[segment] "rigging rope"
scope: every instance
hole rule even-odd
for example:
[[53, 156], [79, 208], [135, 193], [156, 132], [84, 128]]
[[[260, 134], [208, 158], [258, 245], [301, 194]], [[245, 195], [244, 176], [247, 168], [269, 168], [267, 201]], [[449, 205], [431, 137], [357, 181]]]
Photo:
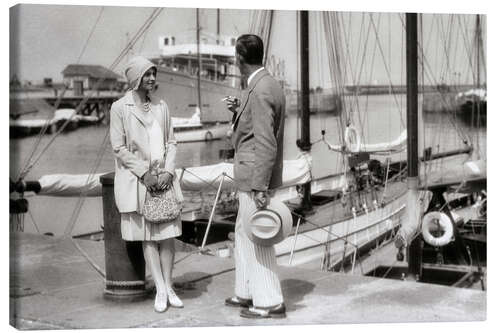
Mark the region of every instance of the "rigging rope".
[[[101, 276], [105, 278], [105, 273], [76, 242], [71, 236], [73, 230], [86, 197], [87, 191], [83, 190], [81, 193], [71, 217], [65, 229], [64, 238], [69, 237], [79, 252]], [[113, 63], [110, 69], [114, 69], [120, 62], [127, 53], [130, 48], [137, 42], [142, 34], [146, 31], [161, 12], [163, 8], [156, 8], [148, 19], [138, 31], [134, 37]], [[107, 144], [109, 133], [109, 128], [108, 128], [102, 142], [96, 161], [87, 178], [87, 185], [97, 170], [102, 160]], [[38, 160], [42, 156], [40, 155], [27, 170], [26, 174]], [[77, 110], [81, 107], [82, 103], [87, 100], [83, 99], [77, 108]], [[42, 152], [43, 153], [53, 141], [52, 139]], [[96, 84], [98, 88], [103, 80], [101, 79]], [[67, 125], [70, 119], [64, 123], [62, 129]], [[58, 131], [53, 138], [54, 139], [61, 131]]]
[[79, 64], [83, 55], [85, 52], [97, 26], [100, 20], [105, 7], [101, 6], [100, 9], [98, 16], [89, 34], [79, 55], [77, 59], [77, 64]]
[[[340, 236], [320, 225], [311, 221], [298, 213], [292, 212], [292, 215], [294, 215], [299, 218], [303, 221], [312, 225], [321, 230], [325, 232], [329, 235], [335, 237], [334, 239], [331, 239], [327, 242], [330, 243], [337, 240], [343, 240], [347, 243], [354, 247], [357, 251], [359, 257], [360, 250], [359, 252], [359, 247], [355, 244], [348, 240], [348, 236]], [[326, 244], [325, 242], [319, 241], [315, 239], [314, 239], [308, 235], [302, 233], [298, 235], [311, 239], [319, 244]], [[362, 263], [363, 262], [359, 261], [359, 264], [362, 270]]]
[[[20, 178], [20, 174], [21, 175], [31, 159], [32, 159], [35, 153], [38, 146], [39, 146], [42, 139], [49, 127], [50, 121], [53, 118], [48, 117], [45, 122], [37, 136], [37, 138], [27, 159], [26, 158], [25, 167], [21, 171], [17, 178]], [[102, 6], [95, 22], [79, 55], [76, 63], [79, 64], [83, 55], [94, 32], [96, 27], [100, 20], [104, 9]], [[65, 85], [61, 93], [56, 101], [54, 105], [54, 110], [57, 110], [64, 95], [68, 87]]]
[[[87, 191], [82, 191], [76, 206], [65, 230], [64, 235], [66, 236], [70, 236], [73, 230], [87, 195]], [[96, 161], [89, 174], [86, 183], [87, 184], [89, 183], [92, 177], [97, 171], [104, 155], [107, 145], [109, 134], [109, 128], [108, 128], [103, 139]], [[131, 42], [133, 41], [133, 46], [138, 41], [141, 35], [145, 33], [149, 28], [152, 23], [160, 14], [162, 9], [157, 8], [143, 26], [142, 32], [135, 35]], [[116, 59], [113, 68], [122, 60]], [[127, 53], [122, 53], [123, 57]]]
[[341, 113], [337, 119], [338, 125], [338, 130], [339, 142], [345, 144], [342, 134], [344, 126], [343, 120], [347, 111], [345, 109], [346, 104], [344, 95], [340, 88], [345, 86], [341, 68], [339, 54], [337, 47], [341, 47], [341, 43], [335, 42], [337, 39], [333, 27], [336, 13], [330, 12], [323, 12], [323, 18], [324, 32], [327, 46], [327, 50], [329, 62], [330, 74], [335, 87], [340, 97], [341, 102], [339, 106], [341, 109]]
[[31, 210], [28, 209], [28, 212], [34, 226], [38, 234], [40, 234], [40, 231], [38, 226], [35, 220], [33, 215], [32, 214]]
[[[61, 127], [49, 141], [36, 158], [24, 168], [18, 178], [23, 180], [48, 149], [57, 137], [63, 132], [67, 125], [71, 122], [73, 118], [79, 111], [89, 98], [94, 96], [98, 88], [104, 80], [104, 76], [97, 81], [95, 90], [89, 95], [84, 97], [76, 108], [76, 112], [63, 123]], [[131, 47], [133, 47], [140, 37], [150, 26], [159, 15], [163, 8], [156, 8], [150, 16], [146, 21], [140, 28], [132, 39], [122, 51], [118, 57], [114, 61], [109, 68], [112, 70], [118, 65], [128, 52]]]
[[[423, 50], [420, 42], [418, 42], [419, 51], [422, 56], [422, 62], [424, 65], [425, 72], [431, 80], [432, 84], [437, 86], [439, 84], [435, 77], [429, 68], [431, 67]], [[456, 132], [460, 135], [463, 142], [466, 143], [471, 142], [467, 134], [463, 130], [461, 131], [457, 124], [449, 119], [448, 119], [454, 128]], [[446, 106], [444, 110], [449, 113], [452, 108], [451, 104], [446, 99], [442, 92], [438, 95], [445, 106]], [[405, 22], [401, 14], [399, 17], [403, 25], [404, 30], [406, 30]]]
[[[386, 73], [389, 80], [390, 89], [392, 90], [394, 86], [392, 80], [390, 76], [390, 69], [386, 61], [382, 47], [379, 36], [378, 31], [377, 33], [379, 23], [377, 23], [377, 29], [374, 25], [373, 19], [371, 13], [370, 15], [370, 22], [374, 29], [375, 38], [376, 38], [377, 45], [379, 49]], [[402, 108], [397, 99], [398, 98], [394, 98], [396, 104], [398, 109], [400, 112], [400, 117], [401, 123], [404, 123], [402, 112], [401, 113]], [[380, 21], [380, 17], [379, 15], [379, 19]]]
[[[72, 215], [65, 229], [64, 238], [69, 237], [77, 249], [99, 274], [104, 277], [105, 273], [71, 237], [71, 233], [75, 225], [88, 191], [82, 191], [76, 205]], [[135, 35], [125, 48], [115, 60], [110, 67], [112, 71], [121, 61], [131, 48], [139, 39], [141, 35], [147, 31], [156, 18], [160, 15], [162, 8], [156, 8], [148, 18], [145, 23], [141, 26]], [[67, 119], [58, 132], [53, 137], [34, 161], [33, 161], [22, 170], [19, 178], [22, 179], [27, 175], [55, 139], [64, 129], [72, 119], [72, 118]], [[106, 149], [106, 145], [109, 134], [109, 127], [104, 138], [97, 158], [94, 166], [91, 170], [87, 179], [87, 185], [92, 175], [97, 171]], [[88, 96], [82, 100], [76, 109], [78, 111], [81, 107], [92, 96]], [[96, 84], [96, 90], [102, 84], [103, 80], [102, 77]], [[32, 218], [38, 232], [39, 230], [32, 216]], [[97, 23], [98, 19], [92, 30], [93, 32]], [[102, 15], [102, 9], [100, 13]]]
[[[82, 207], [87, 196], [88, 190], [82, 190], [74, 210], [66, 227], [64, 234], [66, 237], [70, 236], [73, 230], [77, 220]], [[106, 132], [100, 147], [97, 158], [88, 176], [85, 185], [85, 189], [87, 186], [99, 167], [104, 156], [104, 154], [108, 145], [109, 129]]]

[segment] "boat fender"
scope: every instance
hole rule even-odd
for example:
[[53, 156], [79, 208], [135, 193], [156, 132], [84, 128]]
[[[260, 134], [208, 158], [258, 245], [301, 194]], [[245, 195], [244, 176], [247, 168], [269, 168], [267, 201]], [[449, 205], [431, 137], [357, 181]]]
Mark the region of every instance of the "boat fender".
[[[433, 246], [439, 247], [444, 246], [451, 242], [454, 232], [453, 224], [449, 216], [444, 213], [436, 211], [432, 211], [424, 215], [422, 223], [422, 235], [425, 241], [429, 244]], [[432, 236], [431, 231], [435, 231], [437, 226], [445, 232], [439, 237]]]
[[357, 153], [360, 151], [361, 145], [361, 140], [358, 132], [354, 127], [348, 126], [345, 129], [344, 136], [344, 140], [346, 144], [348, 151], [353, 153]]

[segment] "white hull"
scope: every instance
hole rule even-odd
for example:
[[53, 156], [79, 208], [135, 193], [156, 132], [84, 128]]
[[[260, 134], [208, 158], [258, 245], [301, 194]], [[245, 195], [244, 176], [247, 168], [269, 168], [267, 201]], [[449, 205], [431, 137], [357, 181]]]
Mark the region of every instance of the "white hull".
[[174, 127], [174, 134], [177, 142], [181, 143], [185, 142], [208, 141], [216, 140], [225, 138], [230, 128], [230, 124], [226, 123], [210, 125], [205, 124], [200, 126], [184, 127]]
[[81, 126], [85, 126], [97, 124], [103, 120], [95, 116], [87, 116], [76, 114], [74, 109], [61, 109], [56, 111], [54, 117], [47, 119], [26, 119], [10, 120], [10, 130], [12, 137], [20, 136], [35, 135], [40, 133], [44, 127], [47, 127], [46, 133], [50, 134], [54, 133], [60, 129], [64, 123], [70, 119], [69, 124], [65, 126], [65, 131], [69, 131], [74, 130]]
[[[390, 232], [399, 226], [406, 207], [406, 195], [402, 195], [382, 208], [379, 208], [357, 217], [333, 223], [322, 228], [318, 228], [300, 233], [296, 236], [293, 234], [280, 243], [275, 246], [279, 265], [293, 266], [311, 264], [318, 269], [322, 266], [324, 258], [328, 255], [330, 266], [340, 261], [343, 256], [348, 256], [369, 243], [382, 237], [388, 232]], [[326, 210], [333, 208], [334, 202], [321, 207]]]

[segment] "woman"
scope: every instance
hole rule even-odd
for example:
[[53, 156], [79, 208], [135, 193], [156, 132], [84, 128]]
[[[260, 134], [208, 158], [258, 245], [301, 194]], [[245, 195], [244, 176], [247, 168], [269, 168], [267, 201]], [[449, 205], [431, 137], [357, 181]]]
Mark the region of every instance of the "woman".
[[178, 181], [175, 177], [175, 165], [176, 145], [167, 105], [162, 101], [150, 95], [156, 85], [156, 65], [142, 57], [135, 57], [127, 66], [125, 72], [131, 90], [112, 105], [110, 113], [110, 134], [112, 147], [115, 157], [115, 198], [117, 207], [121, 215], [121, 228], [122, 238], [127, 241], [142, 241], [145, 260], [151, 272], [156, 288], [156, 295], [154, 309], [158, 312], [164, 312], [169, 304], [175, 307], [183, 307], [183, 303], [177, 296], [172, 287], [172, 273], [175, 250], [174, 239], [182, 233], [180, 216], [175, 220], [158, 223], [150, 222], [143, 217], [142, 211], [147, 191], [163, 190], [173, 185], [179, 200], [183, 200]]

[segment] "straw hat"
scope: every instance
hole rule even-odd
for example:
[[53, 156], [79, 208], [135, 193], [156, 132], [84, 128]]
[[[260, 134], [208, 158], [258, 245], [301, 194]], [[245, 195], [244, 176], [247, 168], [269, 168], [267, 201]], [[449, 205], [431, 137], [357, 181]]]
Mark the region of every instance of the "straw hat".
[[244, 225], [244, 229], [249, 239], [256, 244], [263, 246], [271, 246], [280, 242], [286, 238], [291, 233], [293, 221], [291, 213], [288, 207], [282, 202], [276, 198], [272, 198], [269, 205], [264, 209], [257, 210], [251, 214], [250, 218]]

